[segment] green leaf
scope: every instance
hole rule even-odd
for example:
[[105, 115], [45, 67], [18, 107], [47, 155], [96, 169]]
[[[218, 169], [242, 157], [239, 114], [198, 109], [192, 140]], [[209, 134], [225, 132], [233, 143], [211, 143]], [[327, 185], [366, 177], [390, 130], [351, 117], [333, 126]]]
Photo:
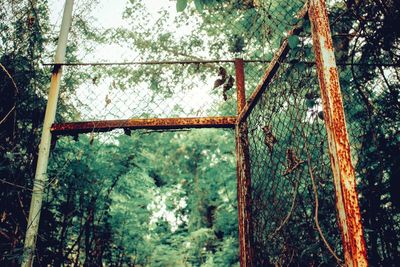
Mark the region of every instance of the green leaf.
[[176, 8], [177, 12], [181, 12], [184, 11], [187, 5], [187, 0], [177, 0]]
[[306, 104], [307, 108], [311, 108], [310, 109], [314, 107], [316, 104], [315, 100], [306, 100]]
[[305, 46], [304, 49], [306, 58], [308, 59], [312, 59], [313, 55], [314, 55], [313, 52], [312, 47], [310, 46]]
[[299, 62], [295, 64], [295, 66], [300, 72], [305, 70], [306, 68], [306, 64], [303, 62]]
[[292, 25], [296, 25], [299, 21], [299, 19], [295, 17], [294, 17], [290, 19], [290, 24]]
[[204, 9], [204, 4], [202, 0], [194, 0], [194, 3], [196, 8], [198, 12], [202, 12]]
[[296, 35], [292, 35], [288, 37], [288, 41], [289, 47], [293, 49], [294, 48], [299, 44], [299, 37]]

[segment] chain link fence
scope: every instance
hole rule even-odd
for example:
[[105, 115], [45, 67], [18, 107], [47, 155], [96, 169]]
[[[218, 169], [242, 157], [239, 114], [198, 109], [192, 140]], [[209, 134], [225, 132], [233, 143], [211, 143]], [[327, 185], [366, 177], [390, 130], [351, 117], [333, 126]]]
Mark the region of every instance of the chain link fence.
[[[229, 62], [207, 63], [163, 63], [146, 66], [141, 65], [137, 66], [64, 66], [63, 77], [63, 83], [61, 87], [60, 98], [63, 104], [58, 110], [57, 122], [71, 122], [113, 120], [136, 118], [172, 118], [234, 116], [237, 114], [237, 88], [234, 61], [229, 59]], [[244, 63], [245, 79], [245, 85], [247, 89], [247, 94], [251, 94], [265, 70], [266, 63], [255, 60], [249, 60]]]
[[[103, 38], [82, 40], [80, 35], [82, 18], [78, 15], [77, 30], [72, 29], [72, 41], [76, 41], [91, 52], [81, 52], [67, 61], [79, 61], [74, 64], [64, 66], [64, 83], [61, 88], [61, 98], [69, 110], [59, 109], [58, 122], [70, 122], [140, 118], [203, 117], [236, 115], [236, 88], [233, 58], [243, 58], [249, 61], [246, 65], [246, 87], [249, 94], [254, 89], [268, 63], [290, 28], [298, 22], [295, 15], [304, 4], [304, 0], [297, 0], [290, 3], [266, 1], [246, 1], [242, 3], [216, 3], [205, 7], [200, 13], [191, 2], [182, 13], [176, 12], [174, 2], [156, 7], [150, 3], [129, 1], [123, 14], [130, 27], [126, 24], [117, 29], [106, 29], [107, 22], [98, 18], [100, 27], [95, 34]], [[97, 60], [107, 63], [95, 64], [80, 62]], [[109, 62], [115, 59], [110, 50], [119, 56], [119, 62]], [[96, 16], [85, 9], [85, 16]], [[210, 58], [221, 59], [205, 63]], [[134, 17], [140, 17], [140, 20], [133, 20]], [[97, 6], [101, 7], [104, 3], [100, 2]], [[105, 58], [109, 53], [111, 58]], [[99, 8], [94, 5], [93, 9]], [[131, 28], [135, 29], [133, 34]]]
[[[311, 37], [309, 32], [303, 32], [295, 36], [296, 40], [295, 44], [289, 43], [290, 49], [288, 55], [278, 61], [279, 68], [264, 92], [256, 101], [246, 120], [240, 123], [247, 125], [248, 137], [250, 174], [251, 180], [250, 207], [252, 262], [255, 266], [297, 266], [319, 264], [335, 265], [339, 263], [342, 253], [342, 248], [335, 207], [335, 195], [320, 93], [316, 71], [311, 48]], [[304, 28], [308, 27], [309, 21], [304, 21]]]
[[[193, 63], [183, 64], [162, 64], [147, 66], [77, 66], [66, 66], [64, 88], [60, 96], [68, 106], [72, 107], [71, 116], [67, 116], [66, 121], [110, 120], [136, 118], [166, 118], [227, 116], [236, 114], [236, 98], [235, 71], [232, 63]], [[70, 78], [79, 81], [70, 84]]]
[[[251, 229], [249, 232], [252, 256], [251, 261], [256, 266], [298, 266], [318, 264], [340, 265], [343, 257], [343, 248], [340, 235], [335, 206], [335, 191], [330, 163], [324, 117], [312, 48], [309, 23], [306, 19], [303, 26], [303, 33], [288, 37], [290, 49], [289, 54], [278, 61], [279, 69], [273, 76], [262, 96], [255, 101], [254, 107], [244, 121], [239, 122], [248, 134], [243, 136], [249, 147], [249, 160], [251, 183], [249, 212]], [[398, 127], [393, 111], [395, 107], [379, 107], [384, 99], [398, 99], [393, 90], [396, 86], [395, 77], [398, 72], [395, 58], [384, 62], [371, 62], [367, 60], [368, 56], [357, 60], [357, 56], [350, 58], [341, 50], [360, 48], [358, 33], [353, 36], [342, 34], [343, 26], [338, 21], [349, 19], [345, 13], [333, 13], [332, 18], [334, 44], [337, 54], [344, 107], [349, 135], [353, 163], [356, 173], [362, 214], [369, 256], [372, 264], [383, 261], [391, 262], [397, 255], [393, 249], [397, 243], [398, 229], [396, 222], [394, 192], [388, 174], [393, 172], [391, 162], [394, 157], [396, 133], [394, 129]], [[340, 3], [331, 0], [328, 4], [329, 11], [335, 9]], [[380, 232], [374, 230], [379, 220]], [[357, 78], [365, 79], [367, 84]]]
[[[267, 20], [264, 25], [277, 25], [271, 28], [274, 42], [264, 46], [270, 48], [269, 55], [275, 54], [285, 38], [288, 38], [289, 53], [276, 63], [279, 68], [268, 85], [264, 93], [254, 101], [254, 107], [244, 121], [238, 122], [247, 133], [241, 139], [248, 148], [251, 185], [247, 207], [250, 220], [249, 240], [251, 249], [251, 264], [255, 266], [298, 266], [318, 264], [339, 265], [342, 257], [342, 245], [336, 216], [334, 188], [319, 88], [313, 54], [309, 21], [296, 17], [305, 2], [291, 4], [285, 7], [263, 2], [259, 12], [265, 12], [262, 17]], [[246, 78], [254, 76], [263, 77], [268, 61], [263, 65], [256, 63], [246, 63]], [[305, 32], [288, 36], [287, 33], [300, 21]], [[276, 8], [273, 18], [269, 13], [270, 8]], [[245, 84], [255, 89], [257, 85], [250, 82]]]

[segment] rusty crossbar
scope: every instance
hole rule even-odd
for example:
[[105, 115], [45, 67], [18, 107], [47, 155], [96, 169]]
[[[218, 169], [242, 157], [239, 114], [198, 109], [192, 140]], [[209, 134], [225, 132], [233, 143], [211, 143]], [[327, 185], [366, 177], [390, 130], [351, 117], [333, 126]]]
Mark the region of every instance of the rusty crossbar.
[[95, 121], [77, 122], [61, 123], [53, 124], [51, 128], [52, 135], [74, 135], [82, 133], [99, 132], [107, 132], [116, 129], [172, 129], [195, 128], [234, 128], [236, 123], [236, 116], [226, 116], [224, 117], [180, 118], [159, 118], [137, 119], [115, 120]]

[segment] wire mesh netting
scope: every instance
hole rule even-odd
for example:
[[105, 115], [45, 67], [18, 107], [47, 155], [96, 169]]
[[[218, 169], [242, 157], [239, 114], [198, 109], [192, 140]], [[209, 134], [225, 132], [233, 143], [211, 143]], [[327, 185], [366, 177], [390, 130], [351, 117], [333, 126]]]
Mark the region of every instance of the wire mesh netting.
[[[290, 39], [291, 52], [283, 61], [277, 74], [248, 117], [248, 126], [251, 173], [252, 228], [251, 245], [254, 255], [252, 260], [255, 266], [321, 263], [335, 264], [341, 254], [340, 236], [336, 221], [334, 192], [328, 154], [324, 121], [314, 65], [309, 63], [313, 60], [309, 33]], [[61, 94], [61, 99], [75, 108], [66, 121], [105, 120], [135, 118], [196, 117], [236, 115], [236, 101], [235, 68], [233, 62], [203, 63], [97, 66], [66, 66], [64, 86], [69, 87], [68, 79], [76, 79], [75, 88], [68, 88], [76, 94]], [[301, 20], [296, 15], [304, 5], [304, 1], [289, 3], [263, 1], [238, 4], [233, 8], [226, 4], [217, 4], [212, 13], [205, 12], [200, 15], [190, 9], [178, 16], [171, 16], [164, 12], [147, 14], [148, 20], [156, 23], [147, 25], [140, 24], [134, 36], [122, 31], [118, 35], [132, 51], [141, 51], [140, 55], [133, 55], [136, 60], [146, 61], [165, 60], [193, 60], [192, 54], [196, 54], [195, 60], [201, 61], [205, 57], [222, 58], [243, 57], [249, 59], [245, 63], [245, 82], [248, 95], [257, 85], [273, 55], [287, 36], [287, 32]], [[218, 23], [230, 35], [222, 35], [209, 27]], [[171, 31], [167, 25], [172, 18], [177, 30]], [[191, 28], [190, 39], [183, 33], [189, 24]], [[133, 1], [130, 15], [136, 14], [135, 7], [138, 3]], [[318, 210], [324, 210], [324, 218], [318, 218]], [[93, 132], [88, 143], [95, 137]]]
[[[193, 7], [178, 15], [170, 15], [164, 10], [158, 13], [143, 14], [143, 10], [136, 7], [144, 5], [137, 1], [130, 1], [129, 16], [140, 15], [147, 23], [140, 21], [131, 21], [135, 34], [130, 33], [125, 29], [115, 33], [118, 41], [112, 45], [123, 46], [123, 50], [135, 51], [139, 54], [126, 53], [122, 60], [147, 62], [143, 64], [110, 64], [106, 66], [91, 64], [86, 66], [78, 64], [64, 66], [64, 82], [60, 97], [66, 105], [74, 108], [69, 110], [59, 109], [59, 122], [140, 118], [193, 117], [202, 117], [236, 115], [237, 110], [235, 66], [233, 62], [203, 63], [199, 61], [209, 58], [245, 58], [245, 84], [248, 94], [254, 90], [273, 56], [290, 29], [300, 21], [296, 15], [304, 5], [304, 1], [295, 1], [291, 3], [266, 1], [260, 2], [219, 3], [200, 14], [195, 12]], [[99, 141], [103, 146], [108, 147], [119, 139], [118, 134], [110, 139], [110, 135], [96, 134], [95, 130], [84, 138], [91, 145]], [[93, 154], [82, 149], [79, 155], [95, 159], [102, 154], [101, 150]], [[260, 240], [258, 244], [254, 243], [254, 248], [261, 246], [258, 262], [263, 261], [261, 256], [268, 248]], [[150, 62], [163, 61], [181, 61], [183, 64], [154, 64]], [[309, 189], [297, 182], [299, 188], [304, 192]], [[310, 112], [309, 120], [317, 120], [316, 115]], [[171, 19], [176, 28], [170, 29]], [[220, 25], [217, 29], [210, 28], [211, 25]], [[186, 61], [198, 61], [201, 63], [184, 63]], [[311, 210], [308, 201], [304, 206]], [[220, 34], [220, 29], [229, 34]], [[289, 62], [289, 66], [294, 66], [294, 62]], [[251, 129], [254, 135], [257, 129]], [[259, 199], [261, 204], [265, 199]], [[265, 226], [260, 222], [259, 227]]]
[[[65, 93], [61, 92], [61, 99], [70, 106], [75, 107], [69, 114], [75, 114], [66, 118], [67, 121], [107, 120], [114, 119], [145, 118], [194, 117], [228, 116], [236, 114], [236, 93], [235, 72], [233, 64], [200, 64], [174, 65], [128, 66], [84, 67], [66, 66], [64, 87], [72, 86], [64, 89]], [[71, 84], [71, 80], [78, 81]]]
[[[177, 13], [173, 3], [165, 3], [159, 6], [139, 1], [129, 1], [123, 14], [126, 23], [121, 24], [118, 28], [107, 28], [107, 21], [99, 21], [100, 25], [105, 24], [97, 30], [100, 36], [103, 30], [102, 37], [94, 40], [81, 40], [80, 33], [82, 25], [77, 23], [72, 29], [72, 42], [79, 42], [81, 47], [92, 52], [79, 52], [72, 61], [109, 61], [109, 66], [87, 65], [65, 66], [64, 82], [61, 96], [66, 104], [75, 108], [69, 112], [59, 111], [64, 117], [63, 121], [75, 121], [162, 117], [198, 117], [236, 115], [234, 66], [232, 62], [212, 63], [129, 65], [131, 61], [151, 62], [170, 61], [181, 62], [206, 60], [210, 58], [222, 58], [231, 59], [239, 57], [251, 60], [262, 60], [266, 62], [270, 59], [289, 29], [298, 22], [296, 15], [303, 6], [305, 1], [294, 1], [290, 4], [269, 1], [234, 3], [216, 3], [200, 13], [191, 2], [185, 12]], [[248, 90], [253, 89], [259, 79], [263, 65], [246, 64], [246, 83]], [[87, 16], [96, 16], [87, 8], [78, 4], [77, 10]], [[120, 65], [110, 62], [118, 57], [117, 61], [127, 63]], [[113, 50], [112, 57], [107, 59], [110, 50]], [[221, 67], [226, 74], [221, 75]], [[98, 8], [106, 4], [101, 2]], [[141, 17], [134, 21], [133, 17]], [[224, 35], [219, 29], [224, 29]]]
[[[281, 266], [318, 264], [336, 264], [342, 249], [335, 209], [335, 195], [327, 143], [327, 139], [315, 65], [309, 63], [312, 58], [310, 51], [310, 37], [308, 33], [302, 33], [299, 37], [299, 43], [291, 49], [287, 57], [280, 62], [278, 71], [264, 93], [257, 101], [247, 120], [251, 175], [251, 222], [252, 236], [250, 241], [254, 255], [253, 262], [256, 266], [265, 266], [274, 265]], [[317, 217], [322, 209], [324, 217]]]
[[[106, 120], [118, 119], [141, 118], [198, 117], [227, 116], [234, 116], [237, 112], [237, 94], [235, 68], [234, 63], [191, 63], [189, 64], [158, 65], [133, 67], [121, 66], [98, 66], [94, 67], [82, 66], [66, 66], [60, 97], [64, 105], [68, 106], [67, 110], [62, 108], [58, 110], [62, 122], [75, 121]], [[248, 93], [254, 89], [263, 73], [267, 63], [255, 62], [245, 62], [245, 83]]]
[[[89, 52], [82, 52], [75, 57], [80, 61], [107, 60], [127, 61], [138, 60], [143, 61], [188, 59], [192, 60], [208, 58], [232, 58], [236, 57], [266, 59], [272, 56], [289, 29], [297, 23], [296, 15], [303, 6], [306, 1], [302, 0], [297, 0], [289, 2], [277, 1], [215, 1], [199, 7], [190, 1], [183, 12], [177, 12], [175, 1], [167, 1], [160, 3], [156, 1], [121, 1], [115, 4], [114, 9], [107, 13], [102, 10], [110, 5], [106, 1], [102, 1], [97, 5], [82, 3], [77, 3], [76, 12], [94, 20], [97, 26], [96, 33], [102, 38], [83, 40], [79, 33], [82, 29], [82, 19], [78, 19], [72, 29], [72, 40], [78, 39], [79, 45], [78, 49], [90, 48]], [[112, 13], [119, 9], [119, 13]], [[111, 20], [118, 21], [111, 24]], [[99, 19], [99, 13], [103, 16]]]
[[[196, 13], [193, 5], [181, 14], [167, 14], [166, 9], [158, 13], [150, 12], [144, 16], [149, 23], [132, 22], [132, 26], [138, 29], [133, 35], [127, 31], [117, 32], [114, 46], [123, 44], [125, 50], [140, 51], [140, 55], [126, 53], [137, 60], [148, 63], [104, 66], [66, 66], [66, 88], [70, 79], [76, 79], [75, 88], [68, 88], [76, 95], [62, 94], [65, 103], [75, 108], [65, 121], [107, 120], [114, 119], [231, 116], [237, 114], [235, 66], [231, 60], [218, 62], [200, 63], [206, 58], [224, 58], [245, 57], [245, 82], [248, 95], [255, 88], [272, 58], [290, 29], [301, 21], [296, 15], [304, 5], [304, 1], [285, 3], [262, 1], [250, 1], [231, 5], [222, 3], [214, 5], [213, 12]], [[335, 264], [339, 262], [342, 252], [335, 208], [335, 196], [327, 146], [327, 141], [316, 73], [312, 54], [310, 33], [303, 33], [298, 36], [289, 36], [290, 53], [283, 61], [277, 74], [247, 120], [248, 126], [252, 185], [251, 198], [253, 206], [251, 210], [252, 224], [251, 246], [254, 252], [253, 262], [256, 266], [302, 264]], [[131, 1], [129, 15], [137, 15], [139, 2]], [[154, 64], [150, 62], [161, 60], [174, 60], [175, 64]], [[230, 34], [220, 34], [220, 30], [209, 27], [217, 24]], [[360, 145], [353, 133], [353, 148]], [[353, 157], [357, 160], [360, 155], [353, 150]], [[322, 219], [317, 216], [320, 210], [324, 210]], [[169, 26], [172, 20], [176, 28], [172, 30]], [[191, 60], [199, 63], [186, 63]]]
[[[251, 242], [256, 266], [279, 265], [338, 264], [343, 254], [335, 208], [335, 193], [327, 148], [327, 141], [315, 66], [309, 33], [303, 33], [299, 36], [289, 37], [289, 42], [292, 49], [288, 57], [280, 65], [275, 77], [255, 106], [247, 119], [250, 151], [251, 181], [251, 199], [252, 237]], [[367, 34], [367, 26], [362, 26], [363, 30], [356, 29], [351, 35], [342, 33], [348, 30], [343, 24], [349, 18], [343, 13], [337, 14], [333, 13], [331, 23], [336, 54], [339, 66], [340, 79], [352, 156], [352, 162], [355, 168], [358, 186], [360, 203], [370, 263], [378, 264], [385, 257], [388, 266], [397, 255], [394, 248], [398, 242], [398, 225], [393, 196], [398, 195], [391, 189], [389, 173], [396, 173], [397, 168], [390, 167], [398, 154], [398, 144], [395, 140], [398, 135], [399, 123], [398, 117], [393, 111], [399, 108], [397, 104], [381, 104], [390, 99], [394, 103], [398, 103], [398, 95], [395, 91], [398, 74], [398, 59], [388, 56], [386, 63], [374, 61], [379, 57], [368, 54], [375, 49], [366, 44], [362, 34]], [[328, 7], [330, 12], [343, 3], [339, 1], [330, 1]], [[365, 46], [371, 49], [360, 57], [357, 51]], [[368, 42], [379, 42], [374, 37]], [[348, 47], [353, 51], [346, 55]], [[310, 29], [306, 21], [305, 30]], [[378, 224], [381, 230], [375, 230]]]

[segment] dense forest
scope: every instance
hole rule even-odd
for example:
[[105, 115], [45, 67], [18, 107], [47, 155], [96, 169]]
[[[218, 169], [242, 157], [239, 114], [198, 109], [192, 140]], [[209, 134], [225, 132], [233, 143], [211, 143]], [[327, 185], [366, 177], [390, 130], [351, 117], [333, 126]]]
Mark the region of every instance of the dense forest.
[[[235, 141], [234, 130], [204, 129], [159, 132], [142, 130], [132, 131], [126, 129], [105, 133], [93, 133], [62, 137], [53, 142], [35, 256], [35, 266], [239, 266], [239, 255]], [[383, 1], [361, 0], [327, 1], [336, 56], [338, 63], [347, 121], [357, 179], [360, 204], [370, 266], [395, 266], [400, 259], [400, 89], [400, 4], [395, 0]], [[269, 61], [281, 42], [285, 32], [299, 22], [294, 16], [306, 1], [232, 0], [172, 0], [173, 11], [165, 9], [155, 13], [140, 0], [127, 0], [123, 14], [125, 27], [101, 28], [91, 12], [101, 1], [76, 1], [65, 62], [82, 62], [100, 46], [116, 44], [134, 53], [130, 61], [194, 60], [242, 57], [248, 59]], [[52, 68], [45, 64], [53, 61], [59, 26], [51, 23], [51, 6], [48, 0], [24, 1], [0, 0], [0, 266], [20, 266], [31, 198], [41, 132]], [[128, 114], [133, 117], [215, 115], [237, 114], [231, 86], [215, 86], [213, 99], [223, 99], [206, 111], [186, 103], [180, 106], [172, 100], [179, 90], [197, 83], [204, 85], [220, 76], [222, 69], [232, 76], [235, 70], [227, 64], [191, 64], [168, 66], [147, 65], [139, 67], [113, 66], [65, 67], [56, 122], [117, 118], [127, 114], [122, 105], [128, 97], [137, 98], [139, 110]], [[337, 265], [337, 261], [328, 253], [304, 240], [314, 228], [313, 223], [299, 226], [297, 218], [292, 218], [289, 234], [308, 246], [305, 251], [290, 250], [290, 262], [274, 260], [288, 251], [271, 251], [263, 265], [288, 266]], [[304, 32], [291, 38], [289, 44], [293, 51], [290, 66], [297, 68], [297, 77], [288, 77], [294, 89], [310, 85], [300, 81], [313, 58], [309, 32], [309, 22], [304, 18]], [[246, 90], [251, 93], [268, 64], [258, 63], [246, 70]], [[88, 87], [98, 88], [101, 100], [93, 100], [81, 92]], [[149, 88], [149, 99], [128, 89], [136, 86]], [[335, 217], [329, 208], [319, 210], [319, 218]], [[329, 233], [337, 233], [337, 225], [326, 224], [324, 229]], [[324, 195], [321, 189], [319, 202], [332, 201], [332, 195]], [[311, 198], [305, 191], [297, 196], [298, 200]], [[318, 102], [314, 96], [306, 105], [315, 106]], [[340, 244], [333, 247], [342, 258]], [[295, 58], [301, 51], [303, 63]], [[139, 103], [147, 101], [146, 111]], [[100, 92], [105, 85], [108, 93]], [[116, 109], [104, 113], [110, 106]]]

